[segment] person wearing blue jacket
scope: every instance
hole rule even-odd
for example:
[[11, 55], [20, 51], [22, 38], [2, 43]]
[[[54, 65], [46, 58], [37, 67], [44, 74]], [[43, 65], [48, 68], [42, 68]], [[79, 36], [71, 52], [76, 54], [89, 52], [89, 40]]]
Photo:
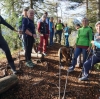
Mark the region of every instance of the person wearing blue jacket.
[[[16, 69], [13, 58], [12, 57], [10, 50], [7, 43], [1, 33], [0, 34], [0, 48], [4, 51], [8, 62], [10, 66], [13, 73], [13, 74], [17, 74], [18, 72]], [[0, 16], [0, 24], [2, 24], [6, 26], [10, 29], [17, 32], [14, 28], [3, 19], [1, 15]]]
[[32, 62], [31, 57], [32, 50], [33, 44], [35, 41], [36, 34], [35, 27], [33, 20], [34, 16], [34, 10], [33, 9], [29, 9], [27, 13], [28, 18], [24, 18], [22, 24], [22, 28], [24, 37], [25, 47], [25, 52], [26, 66], [31, 67], [33, 67], [35, 64]]
[[65, 46], [68, 47], [69, 47], [69, 43], [68, 39], [69, 35], [69, 28], [66, 23], [64, 30], [65, 34], [64, 32], [65, 38]]
[[53, 17], [51, 17], [50, 20], [49, 25], [50, 37], [50, 46], [54, 45], [53, 44], [54, 31], [54, 26]]
[[97, 32], [94, 37], [94, 41], [91, 41], [92, 46], [94, 49], [94, 53], [91, 58], [86, 61], [83, 65], [82, 73], [82, 77], [78, 79], [80, 80], [78, 81], [83, 81], [88, 80], [89, 72], [89, 71], [92, 67], [93, 66], [97, 63], [99, 63], [100, 61], [100, 21], [98, 21], [95, 26]]
[[[18, 30], [21, 31], [22, 31], [22, 23], [24, 18], [27, 18], [27, 14], [28, 8], [24, 8], [22, 14], [23, 15], [19, 17], [18, 22]], [[22, 41], [22, 47], [23, 51], [25, 51], [25, 47], [24, 49], [25, 45], [24, 47], [25, 44], [24, 43], [23, 33], [20, 33], [19, 36]]]

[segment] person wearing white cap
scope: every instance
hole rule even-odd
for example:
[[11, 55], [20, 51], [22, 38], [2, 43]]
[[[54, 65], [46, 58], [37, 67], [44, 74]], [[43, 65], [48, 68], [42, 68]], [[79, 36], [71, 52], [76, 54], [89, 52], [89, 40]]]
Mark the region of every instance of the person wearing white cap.
[[88, 80], [89, 72], [89, 71], [95, 64], [100, 62], [100, 21], [98, 21], [95, 25], [96, 30], [97, 32], [94, 37], [94, 41], [91, 41], [92, 46], [94, 50], [94, 53], [91, 58], [90, 58], [83, 64], [82, 77], [78, 79], [80, 80], [78, 81], [83, 81]]

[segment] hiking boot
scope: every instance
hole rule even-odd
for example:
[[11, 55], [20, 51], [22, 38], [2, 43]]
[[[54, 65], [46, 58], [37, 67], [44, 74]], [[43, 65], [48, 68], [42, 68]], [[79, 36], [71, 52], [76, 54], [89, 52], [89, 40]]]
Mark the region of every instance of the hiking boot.
[[78, 79], [80, 81], [87, 81], [88, 79], [88, 77], [84, 76]]
[[32, 61], [31, 59], [30, 62], [34, 67], [35, 65]]
[[42, 54], [45, 56], [47, 56], [47, 54], [45, 53]]
[[28, 61], [24, 64], [27, 66], [32, 68], [33, 66], [32, 62], [30, 61]]
[[40, 54], [42, 52], [39, 51], [36, 53]]
[[21, 71], [17, 70], [10, 70], [14, 73], [12, 74], [21, 74]]
[[70, 68], [66, 71], [68, 72], [69, 72], [69, 73], [74, 71], [74, 69], [72, 65], [71, 67], [68, 67]]

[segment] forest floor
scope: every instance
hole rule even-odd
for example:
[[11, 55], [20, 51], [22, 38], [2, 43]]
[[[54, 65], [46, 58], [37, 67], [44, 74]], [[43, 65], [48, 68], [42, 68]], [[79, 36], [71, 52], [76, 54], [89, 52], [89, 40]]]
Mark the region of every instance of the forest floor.
[[[58, 77], [59, 69], [59, 64], [58, 53], [58, 49], [62, 46], [56, 43], [52, 46], [53, 47], [48, 48], [47, 56], [44, 57], [44, 61], [43, 59], [42, 62], [38, 62], [38, 64], [34, 58], [32, 59], [33, 61], [36, 65], [35, 67], [31, 68], [25, 66], [25, 62], [22, 62], [21, 66], [22, 72], [21, 74], [17, 75], [18, 79], [19, 79], [19, 83], [14, 87], [7, 91], [2, 94], [0, 94], [0, 99], [59, 99], [59, 75]], [[69, 73], [68, 77], [67, 81], [68, 80], [66, 88], [66, 98], [64, 99], [100, 99], [100, 75], [99, 71], [95, 70], [93, 70], [91, 71], [89, 81], [85, 81], [81, 82], [78, 81], [78, 77], [81, 71], [81, 68], [75, 68], [75, 70], [73, 73]], [[67, 70], [69, 66], [67, 66], [65, 62], [63, 62], [63, 66], [64, 66], [61, 70], [61, 92], [65, 91], [64, 90], [65, 83], [67, 74]], [[0, 63], [0, 67], [5, 66], [6, 61], [5, 57], [4, 59], [2, 59]], [[18, 68], [19, 64], [19, 59], [15, 60], [16, 67]], [[11, 75], [12, 73], [10, 69], [7, 71], [7, 75]], [[16, 56], [18, 55], [13, 55], [14, 58], [18, 57]], [[61, 98], [62, 96], [64, 94], [61, 94]], [[23, 59], [22, 57], [21, 60]]]

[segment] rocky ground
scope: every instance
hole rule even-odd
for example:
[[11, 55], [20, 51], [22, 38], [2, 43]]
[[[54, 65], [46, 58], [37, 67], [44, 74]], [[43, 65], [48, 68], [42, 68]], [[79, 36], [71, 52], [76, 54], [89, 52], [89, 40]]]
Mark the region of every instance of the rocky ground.
[[[48, 54], [41, 63], [39, 60], [38, 64], [37, 62], [33, 57], [33, 60], [36, 64], [37, 65], [33, 68], [30, 68], [25, 66], [25, 62], [23, 61], [21, 64], [21, 68], [22, 72], [19, 76], [18, 74], [17, 76], [19, 80], [19, 83], [14, 87], [6, 92], [0, 95], [0, 99], [59, 99], [59, 76], [57, 75], [59, 72], [59, 64], [57, 52], [61, 45], [55, 43], [54, 46], [50, 47], [48, 50]], [[99, 78], [100, 80], [100, 75], [99, 71], [95, 70], [92, 70], [89, 81], [87, 81], [79, 82], [78, 79], [79, 73], [80, 75], [81, 68], [75, 68], [75, 70], [73, 73], [69, 73], [68, 78], [68, 80], [66, 88], [66, 98], [64, 99], [99, 99], [100, 97], [100, 83]], [[63, 67], [61, 70], [61, 97], [62, 97], [64, 89], [65, 82], [67, 73], [68, 65], [67, 67], [65, 62], [63, 62], [64, 69]], [[2, 59], [1, 63], [0, 64], [0, 68], [6, 66], [6, 59]], [[18, 69], [19, 64], [19, 61], [18, 59], [14, 61]], [[7, 72], [7, 75], [11, 75], [11, 72], [9, 68]], [[2, 70], [0, 73], [0, 74], [2, 78]], [[14, 58], [18, 57], [16, 56], [18, 55], [14, 55]], [[23, 59], [21, 56], [21, 60]]]

